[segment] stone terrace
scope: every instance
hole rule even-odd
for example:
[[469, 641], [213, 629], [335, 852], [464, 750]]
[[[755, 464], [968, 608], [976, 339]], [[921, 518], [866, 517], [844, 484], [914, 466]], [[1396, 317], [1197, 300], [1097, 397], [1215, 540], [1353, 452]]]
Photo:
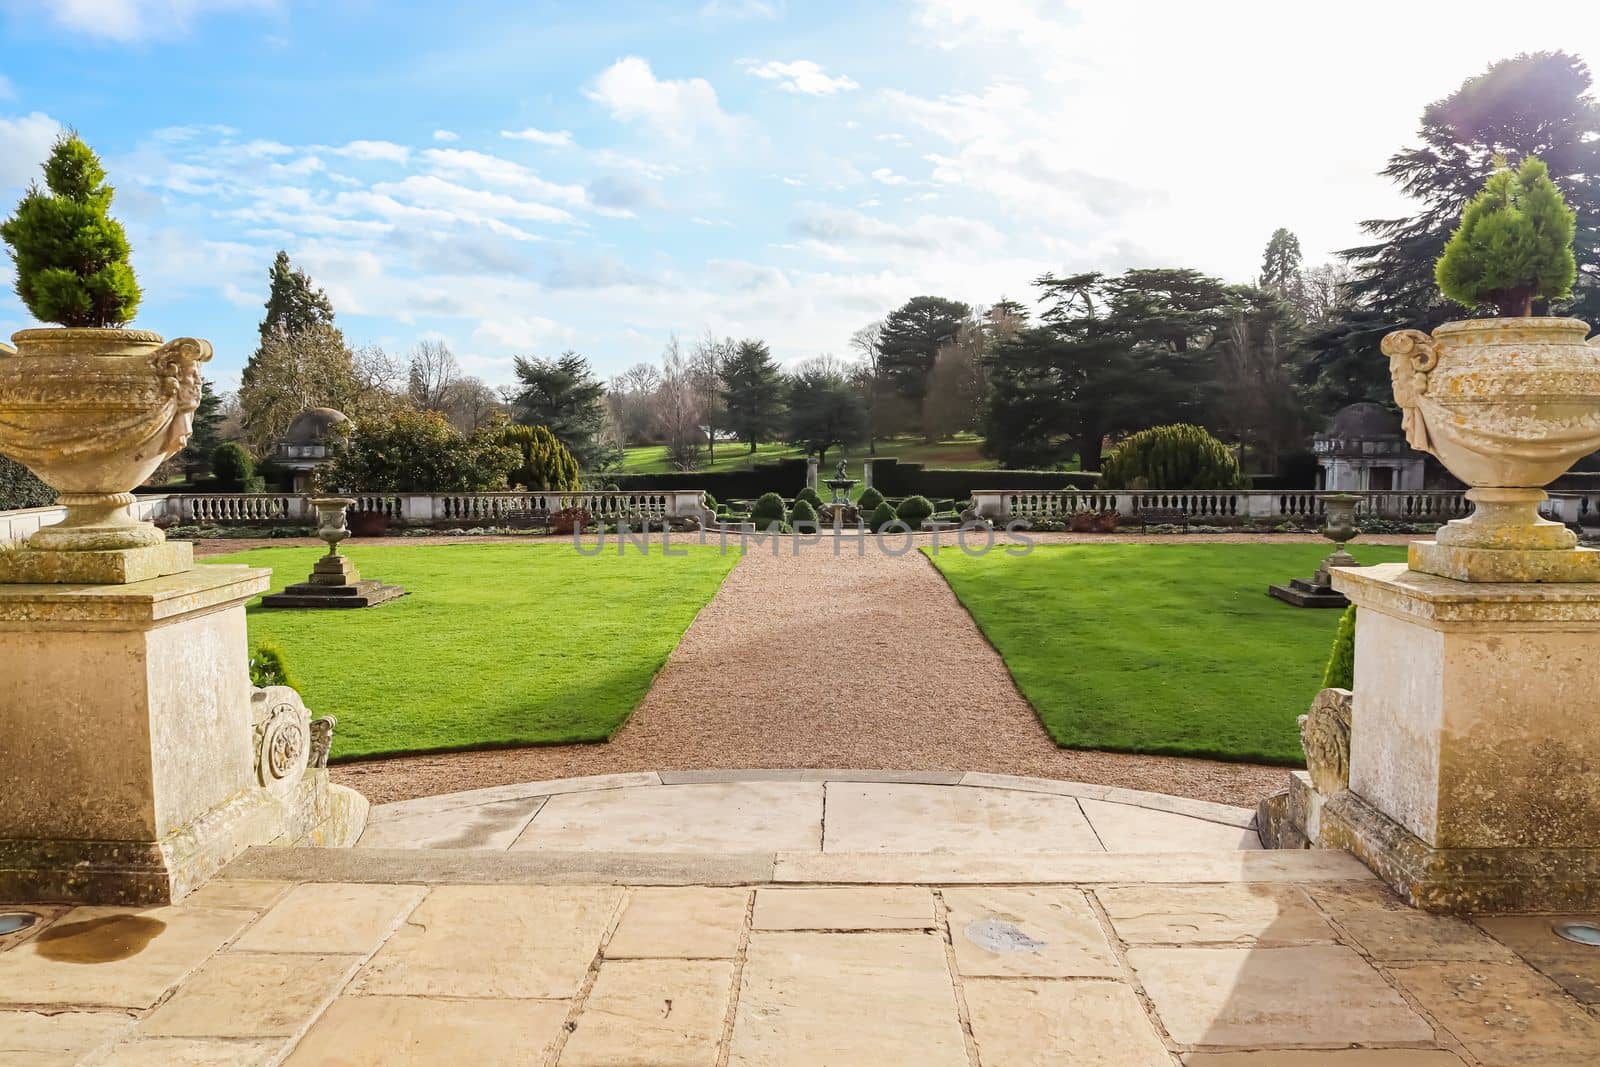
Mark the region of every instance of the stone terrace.
[[[769, 772], [760, 780], [710, 772], [544, 783], [401, 803], [377, 810], [368, 837], [356, 850], [254, 849], [180, 905], [156, 909], [38, 908], [45, 923], [0, 941], [0, 1064], [631, 1065], [1155, 1065], [1201, 1067], [1425, 1067], [1593, 1063], [1600, 1048], [1600, 952], [1555, 939], [1548, 918], [1453, 919], [1410, 911], [1345, 853], [1248, 851], [1248, 812], [1097, 786], [969, 776], [965, 785], [842, 774]], [[1141, 844], [1127, 829], [1147, 820], [1178, 836]]]

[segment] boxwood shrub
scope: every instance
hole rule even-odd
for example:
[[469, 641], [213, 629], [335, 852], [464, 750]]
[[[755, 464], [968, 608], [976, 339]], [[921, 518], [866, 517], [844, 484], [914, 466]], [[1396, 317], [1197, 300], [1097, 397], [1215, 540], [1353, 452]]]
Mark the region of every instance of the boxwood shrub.
[[901, 502], [896, 510], [896, 515], [913, 530], [919, 530], [923, 522], [931, 517], [934, 511], [932, 503], [925, 497], [918, 495], [914, 495]]

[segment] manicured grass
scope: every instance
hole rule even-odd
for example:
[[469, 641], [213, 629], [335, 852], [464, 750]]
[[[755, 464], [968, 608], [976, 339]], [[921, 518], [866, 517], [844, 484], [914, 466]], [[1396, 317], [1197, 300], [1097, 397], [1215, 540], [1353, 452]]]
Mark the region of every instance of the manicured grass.
[[[961, 468], [994, 469], [995, 462], [979, 454], [983, 439], [971, 434], [961, 434], [942, 441], [926, 442], [914, 437], [884, 439], [877, 442], [876, 453], [877, 457], [894, 458], [938, 468]], [[761, 444], [753, 456], [746, 445], [729, 442], [717, 445], [715, 462], [703, 461], [701, 471], [720, 471], [748, 469], [757, 463], [804, 456], [803, 449], [783, 444]], [[642, 446], [627, 449], [619, 473], [629, 474], [669, 472], [673, 469], [667, 459], [665, 446]], [[858, 476], [860, 462], [870, 457], [864, 445], [849, 449], [851, 467]], [[829, 450], [830, 464], [837, 462], [837, 450]]]
[[[976, 559], [949, 548], [931, 557], [1003, 659], [1053, 739], [1062, 747], [1198, 756], [1299, 765], [1303, 760], [1295, 722], [1318, 690], [1340, 612], [1292, 607], [1265, 595], [1266, 585], [1311, 573], [1330, 546], [1310, 544], [1037, 545], [1026, 557], [997, 551]], [[1352, 551], [1363, 564], [1404, 560], [1404, 547], [1355, 545]]]
[[[411, 595], [378, 607], [358, 610], [247, 610], [251, 639], [276, 638], [312, 712], [337, 716], [333, 756], [341, 758], [511, 745], [607, 740], [628, 717], [698, 611], [715, 593], [738, 555], [690, 544], [685, 557], [662, 557], [658, 541], [644, 557], [634, 549], [619, 558], [612, 545], [599, 557], [580, 556], [569, 540], [533, 544], [433, 545], [361, 545], [348, 552], [364, 576], [404, 585]], [[320, 549], [262, 548], [207, 561], [273, 567], [273, 590], [305, 579]]]

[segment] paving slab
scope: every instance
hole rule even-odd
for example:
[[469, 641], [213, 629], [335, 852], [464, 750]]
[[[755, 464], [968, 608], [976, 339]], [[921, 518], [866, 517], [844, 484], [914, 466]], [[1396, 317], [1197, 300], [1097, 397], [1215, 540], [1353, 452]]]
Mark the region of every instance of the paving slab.
[[1504, 916], [1479, 918], [1478, 925], [1582, 1003], [1600, 1006], [1600, 949], [1566, 940], [1554, 933], [1553, 925], [1566, 922], [1584, 922], [1600, 926], [1600, 915], [1551, 915], [1547, 916]]
[[1461, 959], [1510, 962], [1516, 958], [1510, 950], [1464, 919], [1420, 912], [1411, 908], [1379, 883], [1360, 885], [1311, 887], [1311, 896], [1343, 928], [1347, 935], [1369, 954], [1382, 961]]
[[170, 998], [139, 1024], [139, 1034], [145, 1037], [219, 1037], [252, 1038], [298, 1036], [336, 994], [361, 962], [360, 957], [223, 952], [209, 960]]
[[512, 843], [546, 802], [547, 797], [538, 796], [444, 809], [440, 811], [400, 816], [380, 812], [371, 819], [356, 847], [394, 849], [471, 849], [504, 850]]
[[0, 1005], [94, 1006], [144, 1009], [151, 1006], [255, 917], [251, 912], [228, 909], [191, 908], [182, 905], [147, 909], [74, 907], [33, 938], [0, 955]]
[[569, 998], [576, 995], [623, 900], [623, 890], [609, 887], [476, 886], [436, 886], [350, 985], [351, 993], [371, 995], [500, 998]]
[[646, 887], [631, 891], [621, 922], [604, 949], [607, 958], [730, 959], [736, 956], [751, 899], [749, 890], [734, 888], [708, 888]]
[[222, 878], [273, 878], [316, 883], [346, 882], [442, 884], [643, 885], [741, 884], [771, 880], [774, 853], [697, 853], [528, 850], [505, 852], [462, 850], [326, 849], [264, 847], [249, 849], [224, 870]]
[[396, 818], [523, 799], [577, 792], [657, 785], [661, 784], [661, 778], [653, 771], [593, 775], [509, 784], [433, 795], [378, 805], [372, 809], [372, 818]]
[[1128, 943], [1273, 945], [1336, 941], [1336, 933], [1297, 886], [1266, 883], [1220, 883], [1201, 885], [1140, 885], [1097, 888], [1095, 894], [1111, 921], [1116, 935]]
[[1407, 991], [1485, 1067], [1576, 1067], [1600, 1062], [1600, 1020], [1564, 994], [1555, 984], [1520, 964], [1473, 961], [1448, 961], [1397, 965], [1390, 970]]
[[134, 1015], [122, 1012], [65, 1012], [0, 1011], [0, 1067], [74, 1067], [92, 1050], [130, 1031], [135, 1022]]
[[1253, 851], [1173, 853], [1169, 854], [1084, 852], [1074, 853], [915, 853], [911, 854], [778, 852], [772, 880], [785, 883], [881, 883], [885, 884], [1022, 883], [1118, 883], [1273, 882], [1376, 881], [1370, 871], [1351, 855], [1337, 850], [1259, 850]]
[[1295, 1051], [1279, 1050], [1214, 1053], [1190, 1053], [1181, 1058], [1185, 1067], [1464, 1067], [1463, 1061], [1453, 1053], [1441, 1050], [1397, 1049], [1340, 1049]]
[[957, 785], [966, 776], [960, 771], [825, 769], [757, 769], [723, 769], [664, 771], [658, 772], [661, 782], [668, 785], [769, 780], [819, 782], [840, 781], [893, 782], [938, 785]]
[[234, 948], [240, 951], [364, 955], [373, 953], [423, 897], [425, 889], [412, 885], [350, 884], [298, 884], [239, 939]]
[[408, 996], [354, 997], [336, 999], [284, 1063], [289, 1067], [434, 1067], [444, 1064], [460, 1064], [475, 1067], [543, 1067], [560, 1036], [570, 1005], [561, 1000], [497, 999], [454, 1000], [445, 1005], [429, 998]]
[[1029, 980], [974, 979], [964, 982], [964, 994], [980, 1062], [998, 1067], [1059, 1067], [1064, 1064], [1092, 1064], [1096, 1067], [1171, 1067], [1172, 1060], [1132, 989], [1115, 982], [1060, 982]]
[[1131, 947], [1127, 955], [1168, 1033], [1179, 1045], [1252, 1047], [1416, 1043], [1433, 1042], [1433, 1030], [1362, 956], [1342, 944], [1279, 948]]
[[292, 887], [292, 883], [285, 881], [228, 880], [214, 879], [183, 899], [182, 903], [189, 907], [232, 908], [255, 911], [265, 911], [283, 897]]
[[942, 893], [948, 912], [949, 931], [959, 973], [964, 976], [1059, 977], [1121, 978], [1123, 973], [1097, 917], [1083, 892], [1067, 886], [1026, 888], [994, 887], [944, 889]]
[[576, 1027], [559, 1057], [562, 1067], [701, 1067], [716, 1063], [735, 975], [733, 961], [691, 960], [609, 960], [601, 965]]
[[824, 852], [966, 852], [983, 851], [1025, 853], [1099, 850], [1100, 844], [1075, 798], [1013, 791], [905, 784], [828, 782]]
[[913, 1064], [917, 1067], [967, 1067], [968, 1059], [942, 938], [931, 933], [881, 933], [839, 934], [757, 931], [751, 935], [735, 1017], [728, 1067], [882, 1067], [886, 1064]]
[[276, 1061], [284, 1045], [283, 1040], [232, 1040], [209, 1038], [157, 1038], [145, 1040], [135, 1040], [117, 1045], [89, 1062], [97, 1067], [102, 1064], [106, 1067], [266, 1067]]
[[515, 850], [541, 849], [679, 853], [684, 852], [741, 853], [818, 849], [822, 838], [822, 783], [772, 781], [662, 786], [564, 794], [552, 797], [511, 847]]
[[1254, 824], [1254, 809], [1155, 792], [1123, 788], [1116, 786], [1041, 778], [977, 772], [968, 772], [961, 777], [961, 785], [972, 787], [995, 788], [1050, 793], [1131, 805], [1244, 828]]
[[1168, 852], [1207, 849], [1230, 850], [1261, 849], [1261, 841], [1254, 830], [1154, 809], [1085, 798], [1080, 801], [1082, 809], [1107, 852]]
[[831, 930], [848, 931], [933, 928], [936, 924], [933, 893], [924, 887], [892, 886], [874, 887], [761, 888], [756, 891], [753, 928], [771, 930]]

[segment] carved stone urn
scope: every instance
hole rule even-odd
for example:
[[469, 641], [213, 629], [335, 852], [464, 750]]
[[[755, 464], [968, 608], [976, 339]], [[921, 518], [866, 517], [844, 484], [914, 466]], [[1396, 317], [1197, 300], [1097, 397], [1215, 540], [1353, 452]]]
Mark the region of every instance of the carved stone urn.
[[1409, 444], [1433, 455], [1470, 487], [1475, 512], [1440, 529], [1435, 541], [1412, 544], [1411, 569], [1469, 581], [1600, 581], [1600, 553], [1578, 549], [1575, 535], [1560, 524], [1541, 518], [1537, 508], [1547, 497], [1542, 488], [1600, 445], [1600, 348], [1586, 343], [1588, 324], [1568, 317], [1527, 317], [1449, 322], [1429, 335], [1415, 329], [1392, 332], [1382, 342]]
[[0, 345], [0, 450], [25, 465], [58, 491], [68, 514], [63, 522], [37, 531], [26, 544], [37, 550], [110, 552], [160, 546], [164, 533], [131, 514], [132, 490], [187, 444], [201, 391], [200, 364], [212, 358], [209, 342], [183, 337], [164, 343], [158, 334], [138, 330], [91, 328], [40, 328], [14, 333], [15, 351]]
[[318, 516], [317, 536], [329, 545], [328, 556], [338, 555], [338, 544], [350, 536], [347, 518], [347, 509], [358, 502], [353, 498], [343, 497], [317, 497], [310, 500], [310, 504], [316, 509]]

